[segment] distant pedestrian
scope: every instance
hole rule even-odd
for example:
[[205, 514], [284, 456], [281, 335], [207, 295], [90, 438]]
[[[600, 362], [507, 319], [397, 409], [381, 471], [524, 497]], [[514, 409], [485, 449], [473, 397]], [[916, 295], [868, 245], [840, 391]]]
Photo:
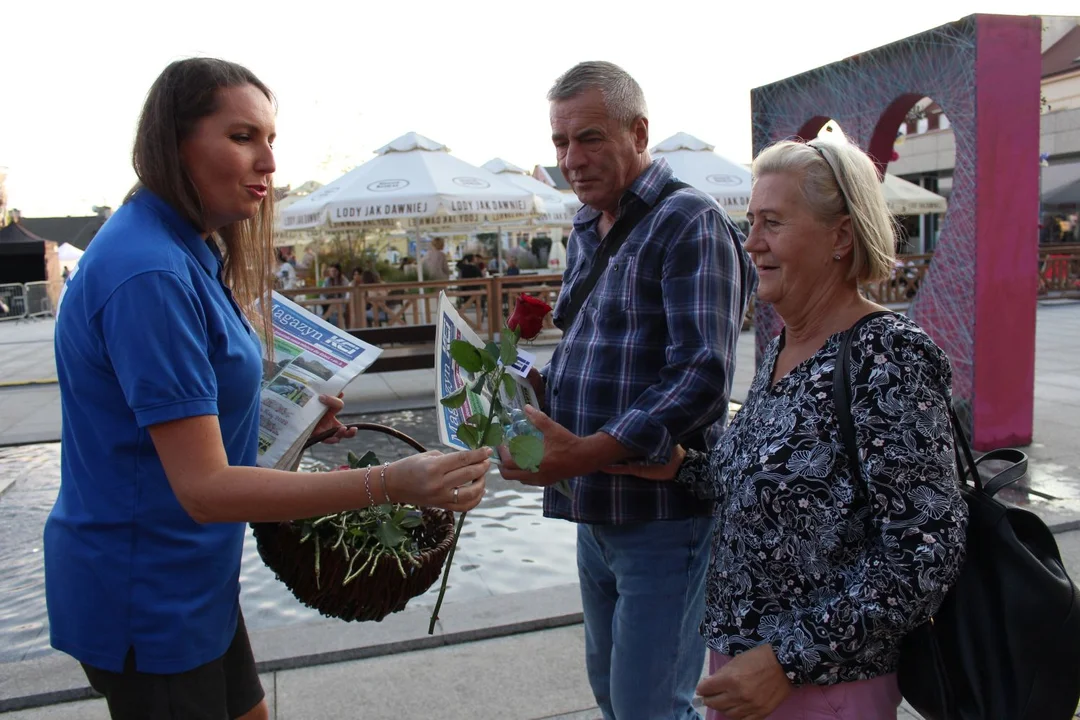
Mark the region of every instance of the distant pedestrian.
[[296, 287], [297, 283], [297, 273], [295, 267], [288, 261], [283, 252], [279, 250], [277, 253], [277, 264], [275, 272], [275, 276], [276, 284], [279, 289], [290, 290]]
[[450, 269], [444, 249], [444, 239], [435, 237], [431, 242], [431, 246], [421, 261], [424, 281], [441, 281], [448, 280], [450, 276]]
[[506, 262], [507, 266], [505, 274], [507, 276], [518, 276], [522, 272], [518, 266], [517, 258], [511, 254], [510, 256], [506, 258]]

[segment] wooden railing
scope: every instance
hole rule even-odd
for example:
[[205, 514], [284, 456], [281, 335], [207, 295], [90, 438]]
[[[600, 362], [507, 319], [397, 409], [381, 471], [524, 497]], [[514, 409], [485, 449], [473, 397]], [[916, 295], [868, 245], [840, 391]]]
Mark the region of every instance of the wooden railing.
[[1080, 245], [1074, 244], [1067, 245], [1063, 244], [1056, 246], [1044, 246], [1039, 249], [1039, 297], [1047, 299], [1080, 299]]
[[[1039, 299], [1080, 299], [1080, 244], [1040, 245], [1038, 252], [1038, 270], [1039, 276], [1038, 295]], [[883, 282], [863, 285], [863, 291], [866, 296], [878, 303], [889, 306], [907, 305], [911, 301], [930, 267], [932, 255], [909, 255], [900, 257], [901, 264], [896, 267], [891, 278]]]
[[[1038, 299], [1080, 299], [1080, 244], [1040, 246], [1038, 268], [1039, 278]], [[930, 267], [934, 255], [903, 255], [889, 280], [862, 286], [863, 292], [869, 298], [883, 305], [895, 307], [910, 304]]]
[[899, 257], [891, 277], [886, 280], [874, 283], [864, 283], [861, 287], [864, 296], [876, 303], [889, 307], [907, 306], [915, 295], [929, 268], [933, 254], [924, 255], [907, 255]]
[[[439, 294], [443, 291], [454, 302], [459, 313], [477, 333], [492, 340], [513, 309], [517, 296], [522, 293], [535, 296], [554, 306], [562, 286], [562, 274], [544, 274], [429, 282], [383, 283], [293, 289], [280, 292], [302, 306], [341, 327], [364, 328], [375, 325], [382, 326], [412, 325], [433, 323], [437, 319]], [[559, 335], [548, 317], [540, 337]], [[496, 321], [490, 322], [493, 308]]]
[[[436, 322], [439, 293], [444, 291], [455, 303], [460, 314], [479, 335], [492, 339], [511, 312], [518, 295], [523, 293], [538, 297], [554, 307], [562, 287], [562, 274], [538, 274], [432, 282], [383, 283], [374, 285], [351, 285], [287, 290], [281, 292], [312, 311], [342, 327], [357, 328], [428, 324]], [[1080, 298], [1080, 245], [1062, 245], [1039, 248], [1039, 294], [1039, 299]], [[904, 308], [911, 302], [931, 264], [934, 255], [902, 255], [888, 280], [862, 285], [863, 293], [874, 302], [894, 308]], [[561, 334], [552, 324], [549, 316], [539, 340], [556, 339]], [[753, 315], [753, 302], [744, 327], [750, 327]], [[491, 309], [495, 310], [495, 323], [491, 322]]]

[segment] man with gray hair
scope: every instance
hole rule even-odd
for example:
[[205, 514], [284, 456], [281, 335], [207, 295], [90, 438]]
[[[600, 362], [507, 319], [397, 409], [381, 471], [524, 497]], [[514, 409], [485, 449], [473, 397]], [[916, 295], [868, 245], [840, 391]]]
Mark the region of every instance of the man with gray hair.
[[[676, 444], [706, 450], [717, 441], [725, 424], [737, 341], [756, 276], [739, 232], [721, 208], [706, 195], [674, 180], [666, 161], [649, 158], [647, 107], [639, 84], [621, 68], [608, 62], [585, 62], [561, 75], [549, 93], [552, 133], [560, 168], [584, 206], [576, 215], [569, 240], [563, 288], [553, 318], [565, 333], [547, 368], [531, 378], [551, 417], [530, 407], [526, 415], [544, 435], [545, 452], [538, 473], [524, 472], [503, 452], [503, 477], [545, 487], [544, 514], [578, 523], [577, 557], [585, 620], [587, 670], [593, 691], [606, 720], [698, 718], [691, 702], [704, 665], [705, 647], [699, 633], [712, 524], [712, 503], [673, 483], [651, 482], [619, 473], [618, 464], [634, 461], [668, 464]], [[549, 486], [569, 478], [568, 496]]]

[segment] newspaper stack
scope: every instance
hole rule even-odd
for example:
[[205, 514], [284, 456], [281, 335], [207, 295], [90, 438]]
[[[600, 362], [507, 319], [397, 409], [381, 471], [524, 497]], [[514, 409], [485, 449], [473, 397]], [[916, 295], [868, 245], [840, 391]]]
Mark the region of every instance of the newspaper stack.
[[327, 409], [317, 398], [322, 394], [337, 396], [346, 385], [370, 366], [381, 353], [381, 349], [355, 338], [277, 293], [272, 294], [273, 348], [263, 338], [263, 367], [258, 454], [257, 464], [262, 467], [291, 470], [297, 466], [306, 441]]

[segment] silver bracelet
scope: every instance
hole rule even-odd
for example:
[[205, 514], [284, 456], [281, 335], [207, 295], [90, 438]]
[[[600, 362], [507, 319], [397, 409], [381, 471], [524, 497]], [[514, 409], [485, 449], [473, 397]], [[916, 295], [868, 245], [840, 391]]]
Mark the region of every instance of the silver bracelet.
[[389, 466], [390, 462], [384, 462], [382, 466], [381, 475], [381, 480], [382, 490], [384, 494], [387, 504], [391, 504], [392, 502], [388, 494], [386, 484], [386, 471]]
[[370, 486], [370, 473], [372, 469], [372, 466], [368, 466], [365, 473], [364, 482], [367, 495], [369, 499], [370, 507], [375, 507], [376, 504], [374, 500], [372, 492]]

